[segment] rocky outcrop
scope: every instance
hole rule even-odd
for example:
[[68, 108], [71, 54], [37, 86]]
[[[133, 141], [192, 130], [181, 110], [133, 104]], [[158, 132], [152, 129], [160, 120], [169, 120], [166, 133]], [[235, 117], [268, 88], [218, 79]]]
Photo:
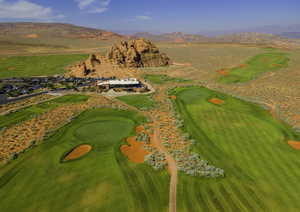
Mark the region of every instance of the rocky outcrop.
[[87, 60], [85, 61], [79, 62], [79, 63], [74, 65], [69, 68], [71, 70], [70, 72], [65, 75], [67, 76], [85, 77], [89, 77], [95, 75], [96, 71], [96, 67], [107, 61], [106, 58], [99, 54], [91, 54]]
[[74, 65], [68, 68], [71, 71], [66, 74], [67, 77], [109, 77], [113, 76], [126, 77], [131, 77], [132, 70], [128, 70], [141, 67], [153, 67], [166, 66], [170, 64], [170, 59], [164, 54], [160, 53], [159, 49], [153, 44], [149, 41], [145, 39], [136, 39], [138, 40], [123, 41], [118, 44], [113, 45], [106, 55], [106, 56], [99, 54], [91, 54], [87, 60]]
[[148, 40], [144, 39], [136, 39], [138, 40], [123, 41], [111, 47], [110, 51], [107, 54], [107, 59], [113, 64], [117, 65], [121, 67], [152, 67], [165, 66], [169, 65], [170, 59], [164, 54], [160, 53], [158, 48], [152, 43]]

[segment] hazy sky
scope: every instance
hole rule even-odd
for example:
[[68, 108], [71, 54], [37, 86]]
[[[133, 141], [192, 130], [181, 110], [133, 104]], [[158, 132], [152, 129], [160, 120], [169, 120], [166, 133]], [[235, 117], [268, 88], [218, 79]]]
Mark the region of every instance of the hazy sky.
[[197, 32], [207, 30], [219, 30], [244, 28], [267, 25], [277, 25], [300, 24], [300, 0], [0, 0], [0, 22], [13, 21], [64, 22], [93, 27], [114, 30], [128, 30], [145, 31], [168, 32], [176, 31], [191, 32]]

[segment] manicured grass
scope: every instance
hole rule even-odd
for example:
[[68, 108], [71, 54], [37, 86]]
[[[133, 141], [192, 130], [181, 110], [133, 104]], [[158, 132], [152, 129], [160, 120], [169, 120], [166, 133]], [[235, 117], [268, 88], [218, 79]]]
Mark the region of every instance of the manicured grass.
[[84, 95], [74, 94], [72, 95], [66, 95], [52, 100], [24, 108], [14, 112], [10, 113], [9, 114], [0, 116], [0, 128], [7, 127], [21, 122], [29, 119], [35, 116], [48, 111], [57, 107], [58, 107], [63, 104], [73, 103], [77, 103], [87, 101], [89, 97]]
[[[299, 136], [288, 126], [272, 118], [269, 112], [257, 105], [250, 103], [200, 87], [174, 89], [172, 94], [177, 96], [175, 104], [184, 121], [184, 129], [197, 141], [192, 150], [199, 153], [200, 157], [204, 158], [214, 165], [225, 170], [226, 177], [222, 179], [202, 179], [180, 175], [178, 187], [178, 211], [249, 211], [298, 211], [300, 207], [299, 197], [300, 183], [299, 185], [300, 170], [299, 151], [292, 148], [287, 144], [287, 140], [300, 140]], [[223, 105], [217, 105], [207, 101], [215, 96], [225, 101]]]
[[124, 102], [129, 105], [133, 106], [141, 110], [148, 110], [154, 107], [155, 106], [155, 102], [153, 100], [151, 96], [147, 95], [132, 95], [130, 96], [126, 96], [118, 97], [118, 99]]
[[41, 76], [48, 76], [58, 74], [62, 74], [66, 72], [65, 67], [77, 61], [85, 59], [88, 55], [80, 54], [74, 54], [70, 55], [56, 55], [34, 56], [23, 56], [1, 57], [0, 60], [0, 78], [18, 77]]
[[162, 84], [170, 82], [178, 82], [176, 83], [184, 82], [188, 82], [191, 80], [188, 80], [180, 78], [174, 78], [166, 75], [154, 74], [148, 74], [144, 76], [144, 78], [152, 83], [157, 84]]
[[[85, 112], [72, 122], [59, 130], [56, 134], [37, 147], [26, 152], [10, 164], [0, 169], [0, 211], [18, 212], [45, 211], [64, 211], [68, 212], [97, 211], [150, 211], [167, 211], [168, 203], [168, 174], [164, 171], [156, 172], [144, 164], [132, 164], [119, 150], [124, 138], [134, 134], [135, 126], [143, 123], [145, 118], [130, 111], [121, 111], [110, 109], [95, 109]], [[90, 153], [81, 159], [66, 163], [60, 163], [61, 157], [73, 148], [82, 143], [92, 145], [93, 149]]]
[[226, 83], [239, 83], [246, 82], [250, 80], [254, 79], [259, 75], [265, 72], [278, 70], [284, 68], [288, 67], [289, 57], [288, 59], [288, 54], [284, 53], [272, 52], [267, 52], [269, 53], [260, 54], [250, 59], [250, 60], [240, 67], [238, 67], [228, 70], [229, 74], [221, 77], [219, 78], [219, 82]]

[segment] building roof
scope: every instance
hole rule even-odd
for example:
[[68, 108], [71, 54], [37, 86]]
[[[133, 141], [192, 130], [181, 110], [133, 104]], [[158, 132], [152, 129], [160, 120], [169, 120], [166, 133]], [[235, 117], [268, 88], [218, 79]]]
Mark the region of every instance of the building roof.
[[98, 83], [98, 85], [139, 85], [140, 83], [137, 79], [133, 78], [128, 78], [130, 79], [120, 79], [103, 81]]

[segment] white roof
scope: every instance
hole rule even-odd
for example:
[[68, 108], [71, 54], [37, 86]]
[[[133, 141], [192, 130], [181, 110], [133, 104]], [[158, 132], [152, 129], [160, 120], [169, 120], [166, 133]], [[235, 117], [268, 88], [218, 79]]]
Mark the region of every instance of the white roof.
[[99, 82], [98, 85], [139, 85], [140, 83], [137, 79], [133, 78], [128, 78], [130, 79], [124, 79], [114, 80], [110, 80], [102, 82]]

